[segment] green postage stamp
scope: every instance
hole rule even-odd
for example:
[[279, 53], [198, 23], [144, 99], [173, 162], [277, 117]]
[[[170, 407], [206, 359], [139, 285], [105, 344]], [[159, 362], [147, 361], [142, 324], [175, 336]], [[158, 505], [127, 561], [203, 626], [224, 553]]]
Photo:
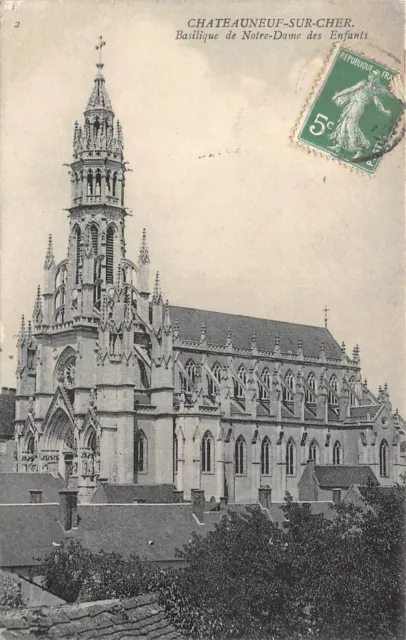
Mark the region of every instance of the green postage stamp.
[[376, 170], [384, 153], [388, 152], [397, 142], [396, 129], [403, 110], [403, 102], [392, 93], [391, 86], [397, 72], [364, 56], [339, 46], [316, 92], [302, 115], [294, 136], [299, 144], [319, 151], [324, 155], [334, 157], [351, 165], [361, 171], [372, 175]]

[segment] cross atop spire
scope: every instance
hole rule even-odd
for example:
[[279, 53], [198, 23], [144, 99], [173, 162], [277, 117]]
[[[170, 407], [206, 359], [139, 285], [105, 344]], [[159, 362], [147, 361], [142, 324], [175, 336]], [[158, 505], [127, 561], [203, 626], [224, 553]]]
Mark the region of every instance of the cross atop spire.
[[326, 304], [324, 310], [323, 308], [324, 314], [324, 323], [326, 329], [328, 326], [328, 313], [330, 310], [327, 306]]
[[102, 37], [101, 34], [98, 38], [98, 43], [95, 47], [95, 49], [99, 51], [97, 67], [100, 69], [102, 69], [104, 65], [103, 66], [102, 57], [102, 49], [106, 44], [105, 40], [104, 42]]

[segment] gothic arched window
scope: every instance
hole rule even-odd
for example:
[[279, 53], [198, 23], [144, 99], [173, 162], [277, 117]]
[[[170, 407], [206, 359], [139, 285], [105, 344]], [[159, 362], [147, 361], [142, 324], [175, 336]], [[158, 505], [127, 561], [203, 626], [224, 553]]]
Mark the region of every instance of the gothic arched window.
[[309, 404], [315, 404], [316, 400], [315, 396], [316, 392], [316, 378], [314, 373], [310, 372], [307, 379], [307, 386], [305, 389], [305, 402]]
[[262, 442], [261, 447], [261, 475], [271, 475], [271, 444], [268, 437], [265, 437]]
[[110, 284], [114, 283], [113, 282], [114, 266], [114, 230], [113, 226], [110, 226], [107, 231], [106, 240], [106, 282]]
[[95, 136], [97, 136], [99, 132], [100, 126], [100, 122], [99, 117], [96, 117], [94, 122], [93, 125], [93, 132]]
[[337, 441], [336, 441], [333, 448], [333, 464], [338, 465], [342, 464], [343, 462], [342, 449], [341, 444]]
[[111, 188], [111, 172], [112, 171], [108, 170], [106, 176], [106, 184], [107, 194], [110, 194]]
[[351, 390], [350, 397], [350, 406], [355, 406], [357, 405], [357, 401], [355, 393], [356, 385], [356, 381], [354, 376], [353, 375], [350, 379], [349, 384]]
[[117, 183], [118, 176], [116, 171], [115, 173], [114, 171], [112, 182], [112, 196], [115, 197], [116, 197]]
[[245, 387], [247, 378], [247, 373], [244, 365], [240, 365], [238, 369], [237, 374], [238, 379], [234, 379], [234, 394], [236, 398], [244, 398], [245, 396], [244, 388], [239, 381], [241, 381]]
[[269, 369], [265, 367], [262, 372], [261, 377], [263, 384], [259, 384], [259, 396], [261, 400], [265, 400], [270, 397], [269, 396], [270, 384], [271, 377]]
[[213, 461], [214, 453], [214, 441], [212, 436], [210, 432], [207, 430], [202, 439], [201, 450], [201, 471], [204, 473], [209, 473], [214, 471], [214, 465]]
[[235, 450], [235, 471], [236, 475], [245, 475], [246, 469], [246, 445], [244, 437], [241, 435], [236, 439]]
[[217, 361], [213, 366], [211, 370], [211, 372], [216, 381], [217, 381], [218, 385], [216, 385], [216, 384], [211, 377], [208, 377], [208, 391], [211, 396], [215, 396], [216, 394], [219, 390], [221, 379], [221, 367], [220, 365]]
[[286, 374], [284, 380], [285, 384], [282, 388], [282, 393], [284, 403], [285, 402], [292, 402], [293, 400], [294, 382], [294, 378], [292, 372], [289, 370]]
[[332, 374], [331, 378], [330, 378], [328, 394], [328, 403], [331, 405], [335, 405], [336, 407], [339, 403], [337, 395], [338, 393], [338, 380], [335, 374]]
[[319, 464], [320, 460], [320, 449], [318, 444], [317, 441], [313, 440], [310, 445], [309, 450], [309, 460], [313, 460], [316, 464]]
[[296, 449], [295, 444], [292, 438], [287, 442], [286, 453], [286, 476], [296, 476]]
[[93, 195], [93, 174], [92, 170], [89, 170], [87, 174], [87, 195], [89, 196]]
[[191, 359], [187, 361], [185, 368], [188, 378], [186, 379], [186, 383], [185, 390], [187, 393], [191, 393], [196, 380], [196, 365], [193, 360], [191, 360]]
[[142, 430], [138, 430], [135, 435], [134, 448], [134, 469], [135, 473], [147, 473], [147, 440], [145, 435]]
[[382, 440], [379, 451], [379, 455], [380, 475], [382, 477], [389, 477], [389, 449], [388, 444], [386, 440]]

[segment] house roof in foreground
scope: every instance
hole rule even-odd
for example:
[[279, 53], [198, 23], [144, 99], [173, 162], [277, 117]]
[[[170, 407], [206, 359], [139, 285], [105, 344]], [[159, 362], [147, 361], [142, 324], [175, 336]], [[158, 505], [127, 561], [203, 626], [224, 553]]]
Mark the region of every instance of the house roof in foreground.
[[0, 504], [20, 504], [29, 503], [30, 499], [30, 490], [42, 490], [42, 503], [59, 502], [59, 491], [67, 486], [61, 476], [54, 476], [49, 473], [12, 473], [0, 473]]
[[315, 465], [314, 472], [320, 487], [327, 488], [348, 488], [353, 484], [362, 486], [367, 484], [369, 480], [378, 485], [378, 480], [370, 467], [366, 465], [356, 465], [352, 466], [346, 465]]
[[119, 640], [126, 638], [157, 640], [162, 638], [166, 640], [180, 640], [183, 636], [175, 628], [167, 618], [163, 608], [154, 593], [134, 598], [121, 600], [117, 599], [97, 602], [26, 608], [4, 612], [0, 619], [0, 637], [9, 639], [46, 638], [63, 638], [67, 640]]
[[252, 334], [255, 334], [257, 346], [259, 350], [273, 351], [275, 343], [275, 337], [279, 335], [280, 343], [280, 348], [283, 353], [291, 352], [296, 355], [299, 339], [303, 344], [303, 352], [305, 356], [319, 357], [322, 341], [324, 345], [327, 358], [341, 359], [341, 350], [338, 344], [329, 331], [325, 328], [246, 316], [168, 305], [172, 324], [177, 321], [179, 325], [179, 333], [182, 340], [199, 341], [202, 323], [206, 326], [207, 343], [225, 345], [230, 330], [233, 346], [240, 348], [251, 349]]

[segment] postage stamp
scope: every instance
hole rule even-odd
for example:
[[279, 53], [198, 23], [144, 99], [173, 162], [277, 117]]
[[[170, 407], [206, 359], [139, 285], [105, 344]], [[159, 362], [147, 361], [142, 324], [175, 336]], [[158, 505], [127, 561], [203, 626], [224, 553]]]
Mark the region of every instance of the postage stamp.
[[320, 86], [304, 111], [293, 136], [298, 144], [313, 148], [328, 156], [337, 158], [368, 174], [374, 174], [384, 154], [394, 147], [393, 140], [404, 106], [402, 100], [393, 94], [390, 87], [396, 76], [397, 72], [373, 60], [340, 46], [333, 55], [331, 63], [320, 82]]

